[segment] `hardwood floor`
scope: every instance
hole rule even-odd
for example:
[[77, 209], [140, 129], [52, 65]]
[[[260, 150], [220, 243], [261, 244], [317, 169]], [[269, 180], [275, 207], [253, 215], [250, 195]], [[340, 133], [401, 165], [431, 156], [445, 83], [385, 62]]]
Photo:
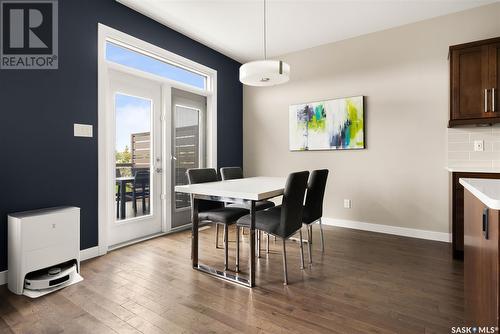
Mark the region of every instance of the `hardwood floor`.
[[[111, 252], [105, 256], [83, 262], [81, 269], [84, 281], [42, 298], [34, 300], [11, 294], [5, 286], [0, 287], [0, 332], [5, 333], [231, 333], [239, 332], [258, 333], [450, 333], [450, 327], [461, 325], [463, 317], [463, 263], [452, 261], [449, 244], [325, 226], [326, 249], [323, 256], [319, 250], [318, 230], [315, 225], [313, 249], [313, 264], [301, 272], [299, 268], [299, 249], [297, 243], [290, 241], [287, 245], [289, 286], [282, 285], [281, 241], [270, 241], [271, 253], [257, 260], [258, 270], [256, 276], [258, 287], [252, 290], [218, 280], [191, 269], [190, 260], [190, 232], [183, 232], [161, 237]], [[221, 267], [224, 250], [214, 248], [214, 227], [200, 232], [200, 262]], [[247, 269], [247, 248], [248, 235], [244, 235], [240, 268]], [[230, 246], [230, 266], [234, 269], [234, 241]]]

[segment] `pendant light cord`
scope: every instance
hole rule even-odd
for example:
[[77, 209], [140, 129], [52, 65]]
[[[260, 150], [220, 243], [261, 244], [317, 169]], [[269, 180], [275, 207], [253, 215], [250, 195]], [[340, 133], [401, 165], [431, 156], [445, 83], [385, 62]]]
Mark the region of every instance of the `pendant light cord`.
[[262, 0], [264, 1], [263, 6], [263, 14], [264, 39], [264, 59], [267, 60], [267, 34], [266, 15], [266, 0]]

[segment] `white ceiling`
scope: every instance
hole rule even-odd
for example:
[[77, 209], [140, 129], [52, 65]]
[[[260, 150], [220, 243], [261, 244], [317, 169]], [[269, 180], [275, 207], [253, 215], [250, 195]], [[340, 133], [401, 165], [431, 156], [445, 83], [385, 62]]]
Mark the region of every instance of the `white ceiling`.
[[[495, 2], [495, 0], [374, 0], [294, 0], [267, 0], [268, 52], [268, 56], [272, 57], [373, 32], [452, 13]], [[224, 54], [241, 62], [263, 58], [263, 0], [116, 0], [121, 3], [158, 21]]]

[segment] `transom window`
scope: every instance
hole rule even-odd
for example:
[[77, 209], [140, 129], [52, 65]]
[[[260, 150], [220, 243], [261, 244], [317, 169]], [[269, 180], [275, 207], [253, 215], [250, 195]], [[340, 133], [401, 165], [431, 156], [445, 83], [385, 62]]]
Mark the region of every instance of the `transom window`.
[[202, 89], [207, 89], [207, 77], [204, 75], [190, 70], [178, 65], [161, 60], [143, 53], [138, 52], [113, 42], [107, 40], [106, 45], [106, 60], [146, 72]]

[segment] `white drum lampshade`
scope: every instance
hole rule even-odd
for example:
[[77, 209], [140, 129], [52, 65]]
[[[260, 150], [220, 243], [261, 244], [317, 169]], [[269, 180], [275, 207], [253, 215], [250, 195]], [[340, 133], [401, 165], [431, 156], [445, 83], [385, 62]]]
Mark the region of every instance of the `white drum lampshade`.
[[287, 82], [290, 78], [290, 66], [285, 62], [278, 60], [260, 60], [246, 63], [241, 66], [239, 72], [239, 79], [243, 84], [251, 86], [273, 86]]
[[266, 13], [266, 0], [263, 0], [263, 29], [264, 35], [263, 42], [264, 60], [261, 60], [248, 62], [240, 66], [239, 75], [240, 82], [246, 85], [253, 86], [273, 86], [287, 82], [290, 78], [290, 65], [280, 60], [267, 60], [267, 36]]

